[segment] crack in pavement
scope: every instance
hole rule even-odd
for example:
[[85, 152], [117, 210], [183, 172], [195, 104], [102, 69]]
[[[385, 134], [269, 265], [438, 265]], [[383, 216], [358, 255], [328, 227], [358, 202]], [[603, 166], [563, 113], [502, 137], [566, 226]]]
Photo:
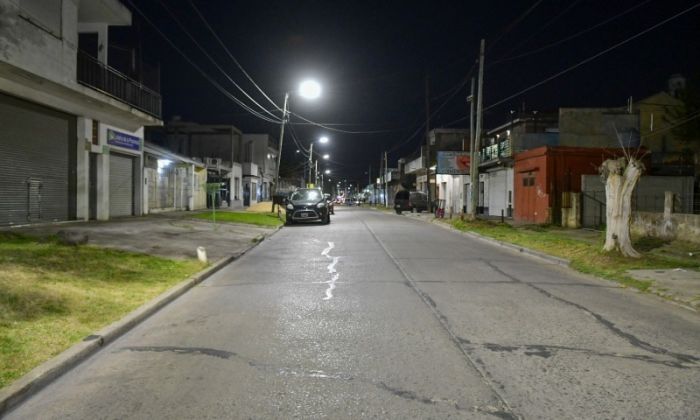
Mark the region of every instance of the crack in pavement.
[[[514, 413], [504, 396], [499, 392], [494, 384], [498, 383], [495, 379], [491, 377], [483, 363], [478, 359], [473, 359], [469, 350], [462, 345], [461, 340], [454, 332], [446, 316], [440, 312], [434, 300], [426, 293], [417, 286], [417, 282], [413, 278], [393, 255], [375, 233], [365, 220], [360, 220], [365, 226], [373, 238], [389, 258], [405, 279], [404, 284], [416, 293], [426, 306], [428, 306], [443, 329], [447, 333], [448, 337], [462, 354], [471, 367], [477, 372], [484, 383], [491, 391], [500, 403], [501, 408], [496, 409], [493, 414], [501, 418], [510, 419], [520, 419], [522, 417]], [[483, 369], [478, 366], [482, 365]]]
[[642, 340], [630, 333], [624, 331], [608, 320], [601, 315], [579, 304], [557, 296], [533, 284], [521, 280], [514, 276], [507, 273], [486, 259], [481, 260], [494, 271], [501, 275], [521, 284], [526, 285], [547, 297], [574, 307], [588, 314], [598, 321], [603, 326], [617, 336], [625, 340], [633, 346], [654, 354], [665, 355], [673, 358], [680, 362], [682, 367], [688, 367], [681, 364], [697, 364], [700, 360], [697, 356], [673, 352], [669, 350], [651, 344]]
[[[252, 359], [234, 352], [217, 349], [198, 347], [164, 346], [130, 346], [118, 349], [112, 352], [117, 353], [126, 351], [133, 352], [173, 353], [180, 355], [204, 355], [226, 360], [234, 358], [244, 361], [251, 367], [266, 372], [271, 372], [280, 376], [291, 376], [295, 377], [328, 380], [354, 381], [373, 386], [383, 391], [404, 399], [432, 405], [441, 404], [446, 404], [460, 411], [469, 410], [459, 406], [456, 401], [445, 399], [422, 396], [412, 391], [389, 385], [384, 381], [360, 378], [344, 373], [331, 373], [320, 370], [308, 370], [296, 368], [281, 367], [270, 364], [260, 363]], [[486, 406], [484, 407], [473, 407], [474, 411], [490, 414], [500, 417], [500, 411], [494, 407]]]
[[635, 354], [624, 354], [612, 352], [603, 352], [590, 349], [572, 347], [568, 346], [536, 344], [527, 344], [505, 345], [493, 343], [477, 343], [471, 342], [465, 339], [459, 339], [463, 344], [473, 349], [482, 348], [495, 352], [515, 352], [522, 351], [523, 355], [547, 358], [552, 356], [556, 353], [562, 351], [585, 354], [591, 356], [617, 358], [640, 361], [647, 363], [663, 365], [669, 367], [685, 369], [691, 369], [700, 368], [700, 366], [684, 364], [678, 361], [666, 360], [660, 360], [647, 355]]

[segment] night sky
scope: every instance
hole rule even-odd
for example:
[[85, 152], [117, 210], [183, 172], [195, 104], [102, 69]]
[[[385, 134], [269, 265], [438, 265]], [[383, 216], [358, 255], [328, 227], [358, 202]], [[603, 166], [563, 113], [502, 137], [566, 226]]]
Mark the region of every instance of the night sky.
[[[665, 89], [668, 77], [678, 72], [692, 79], [700, 78], [700, 7], [695, 9], [543, 85], [496, 106], [492, 105], [650, 28], [700, 2], [687, 0], [451, 1], [269, 1], [192, 0], [214, 30], [258, 85], [281, 107], [285, 91], [294, 91], [303, 78], [312, 77], [323, 83], [323, 97], [313, 102], [292, 96], [291, 111], [339, 130], [374, 133], [344, 133], [307, 125], [293, 115], [294, 132], [305, 145], [324, 134], [332, 141], [322, 149], [332, 155], [332, 173], [354, 180], [366, 180], [369, 164], [376, 175], [382, 150], [390, 150], [390, 166], [395, 166], [396, 159], [414, 152], [424, 139], [426, 73], [430, 81], [430, 105], [433, 112], [431, 127], [468, 127], [466, 95], [474, 72], [481, 37], [487, 40], [484, 100], [486, 129], [507, 121], [510, 109], [547, 112], [565, 106], [624, 106], [629, 96], [639, 99]], [[278, 138], [280, 126], [254, 117], [224, 95], [162, 38], [128, 0], [123, 1], [133, 12], [133, 27], [112, 29], [110, 42], [118, 46], [139, 47], [144, 63], [160, 64], [165, 121], [178, 114], [185, 120], [202, 123], [233, 124], [245, 132], [266, 132]], [[178, 48], [233, 95], [253, 106], [213, 65], [169, 15], [166, 6], [227, 73], [264, 107], [273, 108], [240, 72], [203, 23], [187, 0], [133, 0], [135, 4]], [[302, 162], [290, 137], [286, 133], [282, 175]]]

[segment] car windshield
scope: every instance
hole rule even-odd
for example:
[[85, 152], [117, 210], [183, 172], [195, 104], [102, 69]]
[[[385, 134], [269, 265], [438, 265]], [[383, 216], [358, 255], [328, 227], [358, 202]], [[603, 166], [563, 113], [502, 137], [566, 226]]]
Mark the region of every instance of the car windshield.
[[319, 191], [315, 190], [300, 190], [294, 192], [291, 197], [291, 201], [316, 201], [321, 199], [321, 195]]

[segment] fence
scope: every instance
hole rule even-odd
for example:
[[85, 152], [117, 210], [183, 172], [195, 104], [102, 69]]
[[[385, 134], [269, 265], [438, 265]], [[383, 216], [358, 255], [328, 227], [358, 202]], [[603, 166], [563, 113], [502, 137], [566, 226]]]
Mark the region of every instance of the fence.
[[[581, 222], [583, 227], [593, 228], [602, 226], [606, 224], [606, 199], [604, 191], [590, 191], [581, 193], [582, 200], [581, 217]], [[631, 202], [633, 212], [663, 213], [665, 198], [663, 194], [645, 195], [633, 194]], [[700, 214], [700, 194], [674, 194], [674, 200], [673, 213], [690, 214]]]

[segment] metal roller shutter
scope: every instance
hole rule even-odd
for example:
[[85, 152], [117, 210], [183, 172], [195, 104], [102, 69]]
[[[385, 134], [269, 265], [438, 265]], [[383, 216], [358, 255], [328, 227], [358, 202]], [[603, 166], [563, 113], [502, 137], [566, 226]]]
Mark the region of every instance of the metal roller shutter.
[[134, 170], [134, 159], [128, 156], [112, 153], [110, 156], [110, 177], [109, 181], [110, 187], [109, 199], [110, 205], [110, 217], [125, 216], [129, 216], [133, 215], [133, 192], [134, 184], [133, 180]]
[[0, 94], [0, 165], [0, 225], [10, 225], [67, 220], [75, 218], [76, 137], [76, 121], [75, 117], [6, 95]]

